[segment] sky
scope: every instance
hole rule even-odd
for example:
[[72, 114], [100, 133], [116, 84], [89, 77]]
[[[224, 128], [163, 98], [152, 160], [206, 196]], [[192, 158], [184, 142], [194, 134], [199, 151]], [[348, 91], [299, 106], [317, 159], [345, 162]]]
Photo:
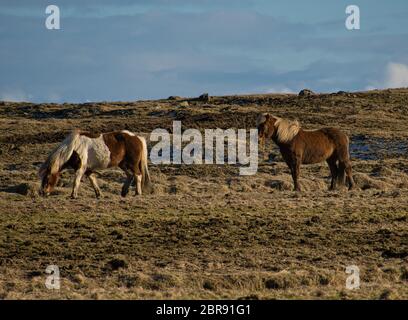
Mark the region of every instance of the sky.
[[[408, 0], [338, 0], [334, 1], [316, 0], [75, 0], [0, 0], [0, 100], [43, 102], [129, 101], [148, 99], [165, 98], [171, 95], [196, 96], [207, 91], [211, 95], [298, 92], [305, 87], [317, 92], [357, 91], [381, 88], [408, 87]], [[60, 30], [48, 30], [45, 25], [47, 15], [45, 9], [50, 3], [60, 8]], [[348, 5], [357, 5], [360, 10], [360, 30], [347, 30], [345, 23], [347, 16], [345, 10]]]

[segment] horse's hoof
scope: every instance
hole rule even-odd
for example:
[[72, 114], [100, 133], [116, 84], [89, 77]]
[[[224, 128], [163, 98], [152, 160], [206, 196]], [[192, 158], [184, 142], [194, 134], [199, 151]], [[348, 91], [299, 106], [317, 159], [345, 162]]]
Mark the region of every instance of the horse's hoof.
[[76, 199], [79, 198], [75, 195], [71, 195], [71, 199]]

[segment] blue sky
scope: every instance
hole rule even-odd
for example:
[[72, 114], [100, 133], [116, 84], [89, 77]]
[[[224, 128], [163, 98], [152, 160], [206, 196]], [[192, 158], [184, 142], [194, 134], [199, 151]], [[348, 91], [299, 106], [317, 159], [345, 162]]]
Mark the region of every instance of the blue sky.
[[[297, 92], [303, 88], [309, 88], [317, 92], [354, 91], [375, 88], [408, 87], [408, 2], [404, 0], [356, 0], [350, 1], [302, 0], [122, 0], [18, 0], [0, 0], [0, 100], [46, 102], [123, 101], [166, 97], [170, 95], [195, 96], [207, 91], [211, 95], [275, 92]], [[351, 4], [358, 5], [361, 12], [361, 30], [348, 31], [345, 27], [345, 8]], [[46, 30], [45, 25], [45, 7], [50, 4], [58, 5], [61, 11], [61, 30]]]

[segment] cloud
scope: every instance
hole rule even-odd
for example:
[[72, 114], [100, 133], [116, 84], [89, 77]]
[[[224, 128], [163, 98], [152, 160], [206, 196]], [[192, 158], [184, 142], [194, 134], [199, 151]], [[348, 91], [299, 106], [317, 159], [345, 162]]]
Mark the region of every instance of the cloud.
[[408, 87], [408, 65], [403, 64], [399, 63], [389, 63], [386, 68], [386, 76], [384, 84], [385, 88], [395, 88]]
[[[44, 25], [46, 0], [0, 0], [0, 74], [7, 76], [0, 77], [0, 97], [16, 100], [25, 100], [62, 102], [67, 101], [129, 100], [167, 97], [171, 95], [192, 96], [205, 92], [215, 95], [245, 92], [297, 92], [305, 87], [320, 92], [361, 90], [368, 85], [383, 87], [386, 81], [393, 85], [399, 84], [402, 76], [391, 67], [389, 76], [385, 77], [383, 68], [390, 60], [406, 63], [405, 56], [408, 49], [407, 34], [400, 28], [382, 35], [373, 29], [350, 32], [344, 29], [344, 7], [339, 8], [339, 16], [324, 18], [329, 12], [337, 12], [331, 4], [314, 11], [294, 10], [287, 0], [276, 6], [265, 0], [137, 0], [72, 0], [68, 1], [56, 0], [52, 3], [62, 6], [61, 31], [48, 31]], [[401, 26], [401, 20], [395, 20], [395, 26]], [[321, 15], [322, 19], [314, 20], [315, 15]], [[9, 88], [22, 88], [20, 92]]]
[[372, 85], [369, 85], [365, 87], [364, 90], [366, 91], [377, 90], [377, 87]]
[[295, 93], [295, 91], [287, 87], [283, 86], [280, 86], [276, 87], [268, 88], [266, 91], [266, 93]]
[[[63, 18], [61, 31], [46, 31], [42, 19], [5, 17], [0, 24], [0, 37], [7, 43], [6, 50], [0, 50], [0, 73], [8, 75], [0, 79], [0, 92], [11, 85], [35, 93], [35, 102], [53, 101], [118, 100], [128, 100], [165, 97], [174, 94], [192, 96], [207, 91], [216, 94], [257, 91], [278, 87], [277, 72], [287, 72], [282, 54], [292, 34], [296, 40], [312, 30], [301, 23], [284, 22], [279, 19], [252, 12], [217, 11], [200, 13], [173, 13], [159, 12], [140, 14], [136, 17], [74, 18]], [[6, 25], [17, 25], [16, 29], [8, 29]], [[265, 37], [265, 29], [274, 31]], [[30, 59], [26, 58], [30, 51]]]
[[408, 66], [407, 64], [392, 62], [387, 62], [385, 66], [377, 76], [377, 77], [370, 81], [364, 88], [364, 90], [386, 89], [391, 88], [397, 88], [408, 87]]

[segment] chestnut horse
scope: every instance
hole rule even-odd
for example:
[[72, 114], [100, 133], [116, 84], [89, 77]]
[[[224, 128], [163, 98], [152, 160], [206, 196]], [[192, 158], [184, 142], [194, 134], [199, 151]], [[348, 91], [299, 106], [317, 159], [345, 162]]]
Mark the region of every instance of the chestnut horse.
[[294, 184], [294, 190], [300, 191], [299, 181], [300, 167], [301, 164], [313, 164], [325, 161], [328, 163], [331, 173], [331, 184], [330, 189], [335, 191], [337, 183], [345, 185], [345, 174], [349, 185], [349, 189], [353, 188], [355, 184], [352, 175], [352, 170], [349, 153], [349, 139], [347, 135], [335, 128], [324, 128], [316, 130], [303, 130], [298, 121], [292, 121], [274, 116], [267, 113], [259, 115], [257, 120], [258, 136], [260, 142], [263, 146], [266, 139], [272, 139], [278, 146], [283, 158], [290, 169]]
[[126, 130], [95, 135], [84, 132], [75, 129], [59, 146], [55, 148], [48, 158], [42, 165], [39, 171], [39, 175], [42, 181], [40, 192], [44, 195], [49, 195], [57, 183], [61, 172], [65, 169], [70, 168], [74, 169], [75, 175], [71, 197], [77, 199], [79, 186], [82, 178], [84, 175], [88, 177], [98, 199], [101, 195], [101, 191], [96, 180], [95, 171], [112, 167], [119, 167], [124, 171], [127, 177], [122, 189], [122, 196], [126, 196], [133, 180], [136, 180], [136, 195], [142, 195], [142, 188], [148, 187], [150, 183], [150, 177], [147, 162], [147, 152], [146, 140]]

